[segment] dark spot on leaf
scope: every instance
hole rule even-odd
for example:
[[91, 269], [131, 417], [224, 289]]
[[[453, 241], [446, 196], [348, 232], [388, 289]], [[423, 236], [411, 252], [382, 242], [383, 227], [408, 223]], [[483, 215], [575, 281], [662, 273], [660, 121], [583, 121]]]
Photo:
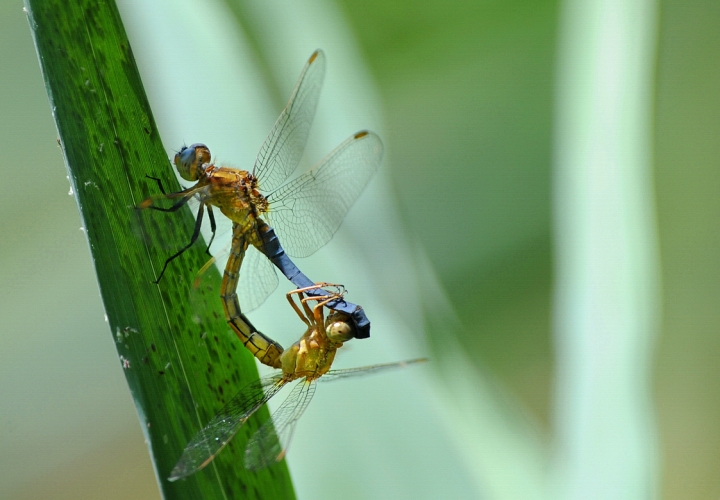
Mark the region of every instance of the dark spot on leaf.
[[160, 375], [164, 375], [166, 373], [163, 371], [158, 371], [159, 376]]
[[153, 344], [151, 344], [151, 350], [154, 352], [156, 352], [156, 346]]

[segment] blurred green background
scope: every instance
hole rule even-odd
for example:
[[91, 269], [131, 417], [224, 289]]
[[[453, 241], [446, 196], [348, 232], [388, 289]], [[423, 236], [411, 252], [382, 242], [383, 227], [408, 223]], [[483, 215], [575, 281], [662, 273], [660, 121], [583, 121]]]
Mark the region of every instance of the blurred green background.
[[[551, 201], [551, 168], [559, 3], [547, 1], [338, 1], [334, 4], [372, 77], [381, 104], [388, 173], [401, 227], [411, 246], [424, 253], [464, 328], [441, 334], [453, 336], [481, 372], [492, 375], [545, 442], [553, 441], [553, 345], [551, 332], [553, 272]], [[40, 71], [20, 2], [4, 0], [0, 1], [0, 139], [9, 186], [0, 201], [4, 213], [0, 263], [0, 498], [158, 498], [153, 472], [109, 333], [75, 202], [71, 196]], [[660, 1], [654, 105], [654, 184], [661, 259], [662, 301], [661, 331], [654, 352], [653, 379], [656, 423], [659, 435], [660, 493], [663, 498], [717, 498], [720, 494], [720, 346], [720, 216], [720, 4], [716, 1]], [[286, 70], [293, 79], [301, 62]], [[285, 99], [286, 87], [270, 90]], [[329, 51], [329, 68], [340, 65]], [[246, 25], [251, 41], [259, 37]], [[185, 137], [189, 142], [212, 139]]]

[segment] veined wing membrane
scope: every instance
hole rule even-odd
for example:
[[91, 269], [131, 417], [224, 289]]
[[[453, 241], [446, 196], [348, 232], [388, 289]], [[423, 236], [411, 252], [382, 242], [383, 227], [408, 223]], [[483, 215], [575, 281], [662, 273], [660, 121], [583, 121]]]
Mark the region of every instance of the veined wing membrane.
[[240, 269], [240, 279], [237, 293], [239, 302], [244, 312], [249, 312], [259, 307], [278, 286], [278, 278], [274, 267], [270, 260], [253, 246], [249, 246]]
[[259, 179], [259, 187], [266, 192], [271, 191], [281, 185], [295, 169], [303, 153], [311, 125], [314, 117], [325, 72], [325, 54], [320, 50], [316, 50], [306, 64], [296, 84], [285, 108], [280, 115], [262, 146], [253, 169], [253, 174]]
[[206, 466], [224, 447], [253, 413], [281, 389], [287, 383], [282, 374], [278, 374], [262, 378], [244, 387], [188, 444], [178, 462], [170, 474], [169, 480], [174, 481], [194, 473]]
[[312, 399], [317, 385], [315, 380], [310, 381], [306, 379], [299, 382], [279, 408], [273, 413], [272, 418], [264, 423], [252, 437], [247, 445], [245, 453], [245, 467], [249, 470], [257, 470], [268, 466], [284, 458], [287, 449], [298, 421]]
[[363, 131], [354, 134], [324, 158], [316, 167], [279, 188], [267, 196], [271, 207], [267, 217], [276, 229], [287, 252], [294, 257], [307, 257], [328, 242], [339, 227], [348, 211], [381, 163], [383, 152], [383, 146], [379, 136], [372, 132]]
[[[269, 259], [254, 247], [250, 245], [246, 251], [239, 271], [240, 277], [237, 292], [239, 302], [243, 312], [248, 313], [260, 306], [277, 287], [279, 282], [275, 268]], [[212, 290], [211, 286], [206, 274], [209, 267], [216, 263], [220, 269], [225, 269], [231, 248], [229, 243], [220, 250], [213, 252], [213, 258], [204, 265], [197, 273], [193, 284], [192, 301], [202, 305], [203, 295], [198, 293], [198, 290]], [[224, 238], [221, 235], [218, 239]]]
[[420, 358], [401, 362], [374, 365], [356, 368], [332, 370], [319, 379], [325, 381], [331, 381], [358, 376], [368, 375], [389, 369], [403, 368], [408, 365], [417, 363], [426, 362], [428, 358]]

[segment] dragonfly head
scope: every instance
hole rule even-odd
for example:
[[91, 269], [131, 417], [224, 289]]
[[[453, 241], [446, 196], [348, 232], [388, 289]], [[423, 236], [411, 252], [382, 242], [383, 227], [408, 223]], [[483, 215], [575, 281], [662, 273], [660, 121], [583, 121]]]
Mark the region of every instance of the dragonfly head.
[[204, 165], [211, 161], [211, 157], [209, 149], [204, 144], [196, 143], [188, 147], [184, 145], [179, 152], [175, 155], [174, 160], [175, 167], [182, 178], [188, 181], [195, 181], [199, 179], [204, 169]]
[[326, 321], [326, 334], [329, 340], [342, 343], [350, 340], [355, 337], [355, 330], [354, 325], [351, 319], [347, 314], [340, 312], [333, 312], [328, 317]]

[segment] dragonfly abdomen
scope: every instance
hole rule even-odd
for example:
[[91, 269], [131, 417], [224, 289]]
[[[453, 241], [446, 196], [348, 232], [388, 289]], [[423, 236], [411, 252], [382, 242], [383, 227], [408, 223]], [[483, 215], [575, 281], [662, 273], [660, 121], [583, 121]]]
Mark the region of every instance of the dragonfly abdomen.
[[233, 293], [228, 296], [224, 295], [222, 297], [226, 312], [227, 322], [245, 346], [261, 363], [274, 368], [281, 368], [281, 364], [280, 360], [283, 350], [282, 346], [255, 329], [252, 325], [242, 313], [233, 314], [232, 309], [237, 310], [238, 302], [236, 293]]
[[221, 289], [221, 297], [227, 322], [248, 350], [262, 363], [273, 368], [281, 368], [280, 358], [283, 351], [283, 347], [257, 330], [245, 316], [242, 312], [236, 291], [239, 279], [239, 271], [248, 245], [244, 235], [237, 224], [234, 225], [232, 248], [224, 273]]

